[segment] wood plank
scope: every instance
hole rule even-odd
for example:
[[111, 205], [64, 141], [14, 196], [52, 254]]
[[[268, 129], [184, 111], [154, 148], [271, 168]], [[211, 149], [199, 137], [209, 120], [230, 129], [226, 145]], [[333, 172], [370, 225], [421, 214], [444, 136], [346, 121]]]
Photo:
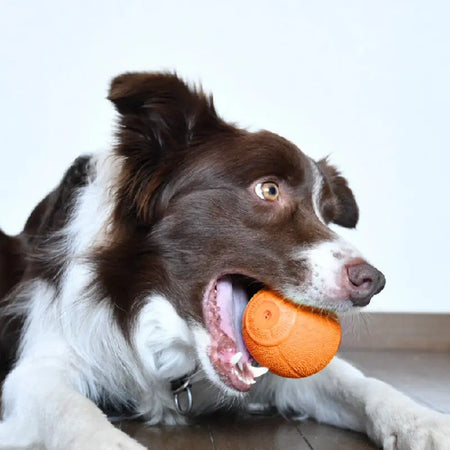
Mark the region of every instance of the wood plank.
[[200, 424], [195, 424], [187, 426], [147, 426], [141, 422], [133, 421], [119, 423], [119, 428], [131, 436], [147, 448], [152, 449], [190, 450], [215, 450], [212, 440], [211, 434], [207, 428]]
[[323, 424], [320, 424], [311, 420], [298, 423], [299, 430], [309, 444], [311, 449], [316, 450], [344, 449], [361, 450], [374, 450], [378, 448], [363, 434], [341, 429], [331, 426]]
[[209, 422], [209, 426], [212, 433], [214, 445], [216, 450], [286, 450], [290, 449], [303, 450], [311, 450], [311, 448], [304, 439], [297, 428], [295, 423], [289, 422], [280, 417], [251, 417], [249, 418], [240, 418], [231, 420], [224, 418]]
[[229, 417], [217, 415], [208, 418], [204, 418], [199, 424], [187, 426], [155, 426], [151, 427], [139, 422], [124, 422], [120, 428], [139, 441], [142, 445], [152, 449], [197, 450], [313, 450], [325, 450], [341, 448], [356, 450], [371, 450], [376, 448], [365, 435], [322, 424], [309, 420], [302, 422], [288, 421], [281, 417]]

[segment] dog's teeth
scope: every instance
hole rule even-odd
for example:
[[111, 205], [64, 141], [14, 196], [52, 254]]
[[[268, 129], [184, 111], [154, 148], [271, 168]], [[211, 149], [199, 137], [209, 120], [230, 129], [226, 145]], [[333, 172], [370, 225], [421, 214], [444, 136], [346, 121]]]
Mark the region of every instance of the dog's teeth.
[[249, 365], [249, 369], [250, 369], [254, 377], [255, 378], [256, 378], [263, 375], [269, 371], [269, 369], [265, 367], [255, 367], [251, 365]]
[[235, 365], [239, 362], [243, 355], [242, 352], [237, 352], [230, 360], [230, 362], [234, 365]]
[[254, 384], [257, 382], [254, 380], [248, 380], [242, 377], [240, 373], [238, 371], [234, 370], [233, 371], [233, 372], [238, 379], [242, 382], [248, 385]]

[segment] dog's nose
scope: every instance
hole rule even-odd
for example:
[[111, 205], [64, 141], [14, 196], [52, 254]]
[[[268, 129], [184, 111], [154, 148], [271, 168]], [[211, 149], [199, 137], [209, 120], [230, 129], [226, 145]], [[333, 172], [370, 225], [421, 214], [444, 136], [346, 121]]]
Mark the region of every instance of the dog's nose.
[[385, 285], [385, 278], [383, 274], [374, 267], [366, 263], [360, 263], [346, 266], [348, 278], [350, 282], [350, 299], [355, 306], [364, 306], [368, 304], [373, 296], [381, 291]]

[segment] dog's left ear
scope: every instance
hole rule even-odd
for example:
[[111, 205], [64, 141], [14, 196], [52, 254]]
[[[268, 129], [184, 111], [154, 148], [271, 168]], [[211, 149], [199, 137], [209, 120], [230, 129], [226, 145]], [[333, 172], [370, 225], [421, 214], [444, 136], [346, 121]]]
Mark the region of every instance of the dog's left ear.
[[333, 195], [333, 206], [330, 221], [338, 225], [349, 228], [354, 228], [358, 222], [359, 216], [359, 210], [352, 191], [348, 185], [347, 181], [333, 165], [329, 164], [326, 158], [319, 161], [318, 164], [324, 176], [325, 176]]
[[121, 129], [133, 132], [138, 141], [138, 136], [145, 137], [147, 145], [152, 145], [146, 151], [162, 157], [165, 151], [170, 151], [190, 144], [196, 133], [201, 134], [204, 130], [225, 125], [216, 114], [211, 97], [204, 94], [202, 90], [192, 88], [174, 74], [166, 73], [130, 72], [118, 76], [112, 80], [108, 97], [121, 115]]
[[230, 127], [217, 115], [213, 104], [212, 97], [205, 95], [201, 89], [191, 87], [173, 73], [163, 73], [134, 72], [120, 75], [112, 80], [108, 97], [115, 106], [120, 115], [117, 136], [116, 153], [123, 157], [123, 168], [118, 193], [119, 204], [116, 211], [128, 217], [136, 217], [145, 224], [150, 218], [150, 204], [163, 180], [170, 178], [166, 172], [178, 166], [185, 152], [190, 151], [209, 136], [228, 131]]

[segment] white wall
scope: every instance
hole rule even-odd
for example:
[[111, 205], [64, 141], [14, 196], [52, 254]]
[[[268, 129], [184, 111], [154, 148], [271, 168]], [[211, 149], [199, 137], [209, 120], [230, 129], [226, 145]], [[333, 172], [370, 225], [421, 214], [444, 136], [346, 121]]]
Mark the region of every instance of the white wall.
[[214, 92], [217, 108], [224, 117], [251, 128], [267, 128], [289, 138], [316, 159], [329, 153], [350, 181], [361, 207], [361, 220], [357, 231], [345, 232], [345, 236], [357, 244], [374, 264], [383, 269], [388, 279], [387, 288], [373, 302], [373, 310], [450, 311], [449, 290], [449, 181], [450, 33], [448, 23], [450, 8], [447, 1], [272, 1], [178, 1], [32, 1], [0, 2], [0, 79], [1, 99], [0, 122], [0, 226], [9, 233], [18, 233], [33, 205], [56, 184], [70, 161], [79, 154], [106, 148], [111, 142], [113, 110], [105, 99], [109, 79], [122, 71], [172, 69], [192, 81], [201, 81], [207, 90]]

